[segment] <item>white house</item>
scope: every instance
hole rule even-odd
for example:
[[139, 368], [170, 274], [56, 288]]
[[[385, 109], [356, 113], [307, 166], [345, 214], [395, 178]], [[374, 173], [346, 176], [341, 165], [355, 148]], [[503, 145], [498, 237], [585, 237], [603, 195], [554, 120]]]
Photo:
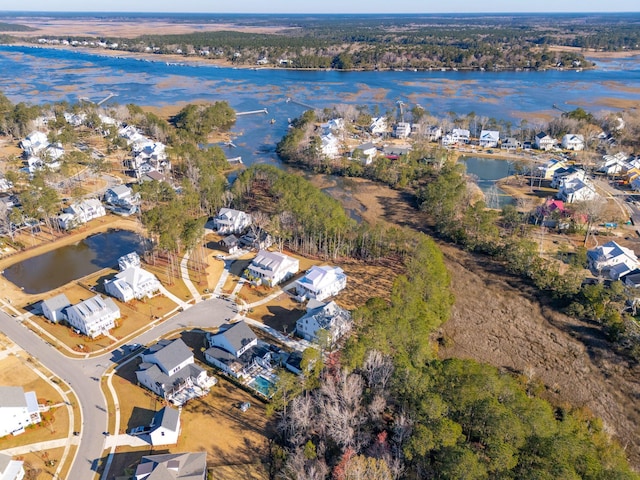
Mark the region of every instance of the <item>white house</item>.
[[0, 480], [21, 480], [25, 477], [25, 472], [23, 466], [24, 461], [13, 460], [11, 456], [0, 454]]
[[64, 210], [64, 213], [57, 218], [61, 228], [68, 229], [81, 225], [95, 219], [106, 215], [106, 211], [101, 202], [97, 199], [89, 199], [76, 203], [72, 204]]
[[386, 133], [388, 127], [386, 117], [377, 117], [372, 119], [369, 129], [370, 133], [376, 135], [381, 135]]
[[115, 327], [115, 322], [121, 315], [120, 310], [110, 298], [104, 298], [99, 295], [98, 295], [66, 308], [65, 313], [69, 324], [84, 334], [92, 338], [104, 334]]
[[340, 153], [339, 146], [339, 141], [337, 137], [332, 133], [328, 133], [320, 137], [321, 143], [321, 154], [331, 159], [334, 159], [338, 157]]
[[107, 189], [104, 195], [104, 202], [115, 206], [129, 206], [136, 205], [139, 201], [139, 194], [134, 194], [132, 189], [125, 185], [117, 185]]
[[[365, 165], [370, 165], [377, 154], [377, 149], [375, 145], [371, 142], [367, 142], [356, 147], [352, 153], [352, 157], [356, 158], [360, 158]], [[361, 153], [355, 153], [359, 151]], [[357, 156], [360, 155], [360, 157]]]
[[553, 173], [552, 180], [550, 186], [553, 188], [560, 188], [561, 183], [567, 181], [575, 179], [579, 179], [583, 181], [588, 181], [588, 176], [586, 172], [582, 169], [570, 166], [571, 167], [565, 167], [557, 168]]
[[184, 453], [151, 455], [143, 456], [131, 480], [206, 480], [207, 472], [207, 452], [199, 452], [197, 453]]
[[616, 175], [627, 171], [635, 167], [627, 163], [628, 156], [622, 152], [619, 152], [614, 155], [604, 155], [602, 161], [598, 167], [597, 171], [603, 173], [607, 175]]
[[245, 378], [249, 376], [252, 365], [256, 365], [269, 368], [271, 358], [269, 350], [263, 347], [259, 347], [259, 342], [255, 334], [244, 321], [242, 321], [229, 325], [217, 334], [206, 334], [209, 347], [204, 353], [205, 359], [208, 363], [218, 368], [229, 375], [238, 378]]
[[240, 233], [248, 228], [251, 224], [252, 220], [250, 215], [242, 211], [226, 208], [221, 208], [216, 217], [214, 217], [214, 227], [218, 232], [220, 234], [226, 235], [236, 233]]
[[48, 139], [46, 134], [40, 131], [34, 131], [29, 134], [26, 138], [21, 141], [19, 145], [24, 151], [26, 156], [35, 156], [45, 149], [49, 144]]
[[539, 132], [534, 139], [534, 145], [536, 149], [547, 151], [552, 149], [556, 145], [556, 140], [544, 132]]
[[437, 126], [428, 126], [425, 131], [425, 135], [428, 140], [433, 142], [437, 141], [441, 139], [443, 134], [442, 129], [441, 127]]
[[66, 319], [65, 309], [72, 305], [65, 294], [60, 294], [42, 302], [42, 311], [44, 316], [50, 321], [57, 324], [60, 320]]
[[123, 302], [128, 302], [134, 299], [140, 300], [146, 297], [151, 298], [160, 290], [161, 285], [156, 276], [140, 267], [134, 266], [126, 269], [117, 274], [112, 279], [104, 281], [104, 287], [107, 294], [112, 296]]
[[325, 135], [333, 132], [338, 133], [344, 130], [345, 123], [343, 118], [336, 118], [328, 121], [328, 122], [321, 125], [322, 130]]
[[571, 203], [591, 200], [597, 198], [598, 195], [593, 184], [588, 179], [572, 178], [564, 178], [560, 183], [559, 189], [557, 197], [567, 203]]
[[142, 361], [139, 365], [136, 374], [138, 382], [163, 398], [179, 406], [191, 398], [204, 395], [208, 392], [213, 380], [209, 378], [206, 371], [195, 364], [193, 353], [180, 338], [173, 340], [161, 340], [145, 350], [142, 354]]
[[312, 266], [303, 277], [296, 281], [294, 285], [298, 298], [303, 301], [312, 298], [316, 300], [321, 301], [337, 294], [346, 287], [347, 276], [341, 268], [328, 266]]
[[442, 137], [442, 142], [443, 146], [448, 146], [460, 144], [468, 144], [470, 141], [470, 131], [466, 129], [455, 128], [448, 134]]
[[309, 341], [317, 341], [319, 332], [322, 330], [327, 331], [328, 341], [333, 344], [351, 329], [352, 322], [351, 317], [348, 311], [340, 307], [334, 302], [323, 303], [312, 300], [308, 303], [306, 314], [296, 321], [296, 333], [301, 337]]
[[491, 130], [482, 130], [480, 135], [479, 142], [480, 147], [487, 148], [493, 148], [497, 147], [500, 137], [500, 132]]
[[123, 271], [129, 268], [134, 267], [141, 267], [141, 261], [139, 255], [135, 252], [129, 252], [131, 253], [121, 256], [118, 260], [118, 266], [120, 271]]
[[407, 122], [400, 122], [395, 124], [393, 128], [393, 136], [396, 138], [406, 138], [410, 136], [411, 132], [411, 124]]
[[0, 438], [10, 434], [16, 435], [22, 433], [27, 426], [39, 423], [41, 419], [36, 393], [32, 391], [25, 393], [23, 388], [19, 386], [0, 386]]
[[180, 410], [165, 406], [155, 414], [150, 425], [149, 430], [150, 443], [154, 446], [167, 445], [172, 445], [178, 442], [180, 431]]
[[575, 134], [567, 134], [563, 136], [561, 144], [563, 148], [568, 150], [579, 151], [584, 149], [585, 145], [584, 136]]
[[594, 274], [602, 274], [606, 275], [613, 280], [616, 280], [622, 276], [640, 267], [638, 259], [633, 250], [623, 247], [614, 241], [610, 241], [587, 252], [589, 267]]
[[296, 274], [299, 269], [299, 260], [278, 252], [270, 252], [266, 250], [260, 250], [247, 269], [247, 276], [253, 279], [258, 283], [263, 283], [269, 286], [274, 286]]
[[501, 149], [506, 150], [514, 150], [518, 149], [522, 147], [521, 143], [514, 137], [509, 137], [503, 141], [502, 142], [500, 146]]

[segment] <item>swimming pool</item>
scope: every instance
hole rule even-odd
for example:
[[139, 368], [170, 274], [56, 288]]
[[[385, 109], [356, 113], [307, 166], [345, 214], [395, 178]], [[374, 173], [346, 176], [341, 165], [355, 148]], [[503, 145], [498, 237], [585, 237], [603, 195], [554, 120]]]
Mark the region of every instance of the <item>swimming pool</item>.
[[266, 397], [270, 398], [273, 394], [275, 390], [275, 384], [271, 381], [260, 375], [259, 375], [247, 385], [260, 393]]

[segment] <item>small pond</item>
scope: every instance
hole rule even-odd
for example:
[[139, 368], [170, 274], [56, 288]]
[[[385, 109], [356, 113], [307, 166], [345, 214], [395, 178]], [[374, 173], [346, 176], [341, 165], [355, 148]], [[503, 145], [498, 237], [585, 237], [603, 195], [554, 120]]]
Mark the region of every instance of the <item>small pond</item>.
[[29, 294], [38, 294], [52, 290], [65, 284], [96, 272], [103, 268], [116, 266], [118, 258], [133, 251], [142, 253], [145, 245], [145, 240], [136, 233], [124, 230], [112, 230], [91, 236], [75, 244], [62, 247], [50, 252], [22, 261], [7, 268], [3, 273], [6, 278]]
[[496, 187], [496, 181], [506, 177], [510, 175], [511, 162], [506, 160], [498, 159], [474, 157], [461, 157], [459, 161], [465, 165], [467, 174], [472, 175], [477, 179], [477, 184], [481, 190], [485, 193], [486, 203], [491, 208], [500, 208], [506, 205], [514, 202], [513, 198], [502, 190]]

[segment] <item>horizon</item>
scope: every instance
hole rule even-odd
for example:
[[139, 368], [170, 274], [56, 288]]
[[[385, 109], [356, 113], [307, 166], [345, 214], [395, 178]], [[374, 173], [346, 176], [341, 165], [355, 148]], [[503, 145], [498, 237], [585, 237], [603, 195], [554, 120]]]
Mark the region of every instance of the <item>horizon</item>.
[[264, 16], [282, 15], [289, 16], [303, 16], [307, 15], [328, 16], [344, 15], [349, 16], [378, 16], [382, 15], [395, 16], [417, 15], [422, 16], [460, 16], [507, 15], [516, 15], [520, 16], [533, 15], [608, 15], [631, 14], [640, 14], [640, 10], [576, 11], [472, 11], [463, 11], [416, 12], [412, 11], [397, 12], [323, 12], [319, 11], [299, 12], [261, 12], [257, 11], [237, 12], [193, 11], [164, 11], [122, 10], [22, 10], [0, 10], [0, 16], [21, 14], [32, 15], [45, 14], [49, 15], [53, 14], [112, 15], [119, 15], [123, 14], [134, 15], [205, 15]]

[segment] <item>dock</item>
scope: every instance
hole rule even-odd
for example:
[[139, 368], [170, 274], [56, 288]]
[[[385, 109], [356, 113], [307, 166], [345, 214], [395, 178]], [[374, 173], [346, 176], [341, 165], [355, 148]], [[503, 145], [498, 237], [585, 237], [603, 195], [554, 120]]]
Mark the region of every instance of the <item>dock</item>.
[[227, 162], [231, 165], [238, 165], [243, 164], [242, 158], [241, 156], [237, 156], [239, 157], [227, 158]]
[[302, 103], [304, 102], [296, 101], [297, 100], [290, 98], [292, 97], [287, 97], [286, 102], [287, 103], [293, 103], [304, 107], [311, 110], [316, 110], [316, 108], [308, 104]]
[[268, 114], [268, 112], [267, 108], [263, 108], [265, 109], [249, 111], [241, 112], [236, 112], [236, 116], [240, 116], [256, 114]]

